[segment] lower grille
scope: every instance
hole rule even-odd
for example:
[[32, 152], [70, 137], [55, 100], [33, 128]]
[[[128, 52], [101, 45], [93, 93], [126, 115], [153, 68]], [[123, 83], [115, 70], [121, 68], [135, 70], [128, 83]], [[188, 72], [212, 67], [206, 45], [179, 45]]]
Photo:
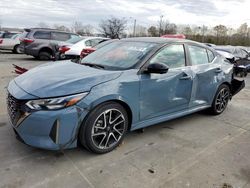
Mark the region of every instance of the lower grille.
[[8, 94], [7, 99], [7, 103], [8, 113], [11, 121], [14, 126], [17, 126], [20, 120], [25, 114], [24, 106], [26, 102], [25, 100], [19, 100], [15, 98], [9, 93]]

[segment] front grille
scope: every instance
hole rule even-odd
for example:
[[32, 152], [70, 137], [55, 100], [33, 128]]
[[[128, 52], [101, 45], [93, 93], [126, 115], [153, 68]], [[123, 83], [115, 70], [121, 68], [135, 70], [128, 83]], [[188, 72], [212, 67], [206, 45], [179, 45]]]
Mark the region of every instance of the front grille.
[[24, 105], [26, 101], [22, 100], [19, 100], [15, 98], [9, 93], [8, 94], [7, 99], [7, 103], [8, 113], [11, 121], [14, 126], [18, 126], [17, 125], [19, 121], [24, 115], [25, 114]]

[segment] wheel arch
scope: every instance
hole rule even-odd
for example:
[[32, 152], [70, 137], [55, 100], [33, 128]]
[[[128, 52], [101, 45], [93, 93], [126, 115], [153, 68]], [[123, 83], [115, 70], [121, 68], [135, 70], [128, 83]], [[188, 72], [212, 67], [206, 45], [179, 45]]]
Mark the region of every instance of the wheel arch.
[[13, 48], [13, 50], [19, 46], [21, 45], [19, 44], [15, 44]]
[[132, 129], [131, 128], [133, 115], [132, 116], [132, 111], [129, 105], [125, 102], [121, 100], [115, 99], [113, 100], [105, 101], [108, 102], [115, 102], [121, 105], [122, 107], [123, 105], [123, 107], [126, 111], [128, 116], [129, 122], [128, 126], [128, 130]]
[[47, 47], [43, 47], [40, 49], [38, 54], [42, 52], [47, 52], [51, 54], [52, 55], [53, 54], [53, 50], [51, 48]]
[[230, 83], [226, 81], [226, 82], [221, 83], [218, 87], [217, 90], [222, 84], [223, 86], [223, 84], [228, 86], [230, 90], [230, 93], [232, 91], [232, 87], [231, 83]]
[[97, 101], [91, 105], [90, 109], [89, 109], [90, 111], [101, 105], [105, 103], [112, 102], [118, 103], [119, 104], [126, 110], [128, 117], [129, 121], [128, 128], [129, 131], [131, 128], [131, 127], [133, 119], [133, 113], [131, 108], [125, 100], [123, 100], [120, 98], [106, 98], [108, 99], [104, 100]]

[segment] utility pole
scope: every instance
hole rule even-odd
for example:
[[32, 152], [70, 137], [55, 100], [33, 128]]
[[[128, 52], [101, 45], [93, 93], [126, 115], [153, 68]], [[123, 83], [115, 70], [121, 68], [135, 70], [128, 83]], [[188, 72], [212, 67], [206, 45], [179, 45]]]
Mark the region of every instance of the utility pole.
[[160, 21], [159, 34], [159, 38], [161, 36], [162, 24], [163, 15], [161, 15], [160, 17]]
[[136, 33], [136, 19], [134, 19], [134, 23], [133, 32], [133, 37], [135, 37]]
[[203, 24], [202, 29], [202, 41], [204, 44], [205, 38], [205, 26]]

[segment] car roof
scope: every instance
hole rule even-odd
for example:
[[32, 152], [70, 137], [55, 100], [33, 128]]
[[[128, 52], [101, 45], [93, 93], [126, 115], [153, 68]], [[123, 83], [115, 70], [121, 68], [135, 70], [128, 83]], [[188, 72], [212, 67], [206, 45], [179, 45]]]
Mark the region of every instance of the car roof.
[[26, 28], [23, 30], [27, 32], [36, 31], [52, 31], [56, 32], [65, 33], [72, 34], [80, 36], [81, 35], [79, 35], [75, 33], [64, 31], [59, 30], [55, 29], [47, 28]]
[[125, 38], [120, 40], [122, 41], [126, 41], [143, 42], [150, 42], [154, 43], [163, 44], [179, 42], [188, 43], [198, 45], [203, 47], [207, 47], [205, 48], [209, 47], [201, 43], [190, 40], [185, 39], [173, 38], [154, 37], [136, 37], [134, 38]]
[[83, 40], [95, 39], [99, 39], [108, 40], [111, 38], [100, 37], [88, 36], [87, 36], [80, 36], [84, 39]]

